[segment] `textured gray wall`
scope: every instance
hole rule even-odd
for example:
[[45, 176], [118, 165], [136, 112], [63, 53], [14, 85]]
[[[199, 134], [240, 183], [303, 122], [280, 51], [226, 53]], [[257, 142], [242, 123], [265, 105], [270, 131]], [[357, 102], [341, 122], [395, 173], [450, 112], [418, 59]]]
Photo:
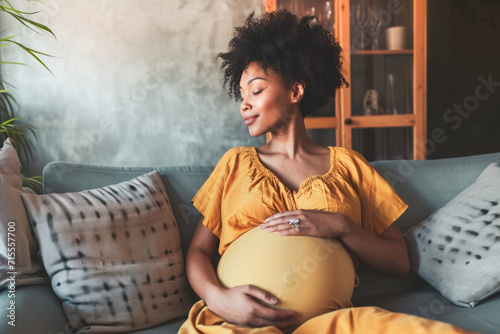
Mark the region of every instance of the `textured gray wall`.
[[[36, 158], [28, 170], [39, 174], [46, 163], [55, 160], [64, 160], [109, 165], [149, 166], [195, 164], [215, 164], [228, 148], [243, 145], [261, 145], [265, 138], [251, 138], [239, 115], [238, 104], [230, 100], [222, 86], [222, 76], [214, 60], [217, 53], [226, 50], [235, 25], [241, 25], [252, 10], [261, 16], [261, 0], [98, 0], [44, 0], [43, 4], [19, 0], [14, 0], [14, 4], [29, 11], [40, 10], [33, 18], [49, 26], [57, 36], [57, 40], [49, 36], [37, 34], [22, 28], [18, 40], [37, 50], [51, 54], [55, 58], [44, 58], [53, 75], [26, 55], [11, 47], [2, 49], [2, 59], [27, 62], [30, 66], [4, 66], [2, 72], [6, 80], [16, 86], [14, 94], [20, 105], [20, 115], [30, 120], [37, 128], [38, 142], [35, 146]], [[2, 28], [14, 27], [15, 23], [2, 17]]]

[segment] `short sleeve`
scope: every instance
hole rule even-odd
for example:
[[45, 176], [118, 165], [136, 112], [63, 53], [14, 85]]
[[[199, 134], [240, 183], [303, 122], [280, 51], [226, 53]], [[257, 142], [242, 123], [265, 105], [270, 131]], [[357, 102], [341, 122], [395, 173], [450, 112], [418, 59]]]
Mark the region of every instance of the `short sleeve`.
[[218, 163], [209, 177], [193, 198], [191, 202], [194, 206], [204, 217], [203, 224], [220, 239], [221, 235], [221, 229], [222, 225], [221, 220], [221, 213], [222, 201], [226, 185], [233, 166], [236, 149], [233, 148], [225, 153]]
[[346, 151], [350, 156], [351, 163], [348, 169], [351, 183], [357, 192], [360, 200], [361, 208], [361, 223], [362, 227], [378, 237], [409, 207], [393, 189], [390, 185], [367, 161], [362, 155], [353, 150]]

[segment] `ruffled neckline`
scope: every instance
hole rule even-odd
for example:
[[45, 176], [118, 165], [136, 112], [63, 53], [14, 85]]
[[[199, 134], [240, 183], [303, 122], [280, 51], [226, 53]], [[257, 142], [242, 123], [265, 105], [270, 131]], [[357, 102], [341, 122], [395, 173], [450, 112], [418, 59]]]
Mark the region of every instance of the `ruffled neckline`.
[[300, 193], [307, 187], [317, 180], [323, 181], [327, 178], [333, 175], [336, 167], [335, 160], [335, 152], [334, 147], [330, 146], [326, 147], [330, 150], [330, 167], [328, 171], [324, 174], [320, 175], [313, 175], [305, 178], [300, 184], [297, 190], [293, 190], [286, 186], [276, 174], [266, 167], [262, 163], [255, 147], [251, 146], [250, 148], [251, 158], [252, 161], [256, 167], [256, 169], [264, 174], [273, 180], [278, 184], [282, 186], [286, 191], [292, 194], [296, 194]]

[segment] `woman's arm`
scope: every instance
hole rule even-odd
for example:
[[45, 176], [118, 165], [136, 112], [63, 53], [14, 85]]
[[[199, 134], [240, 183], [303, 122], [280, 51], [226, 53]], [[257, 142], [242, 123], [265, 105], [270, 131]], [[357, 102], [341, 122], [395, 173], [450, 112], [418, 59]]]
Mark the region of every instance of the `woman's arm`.
[[200, 218], [189, 247], [186, 259], [186, 272], [191, 286], [200, 298], [206, 301], [207, 290], [213, 289], [220, 287], [211, 261], [214, 251], [217, 245], [218, 238], [202, 223], [203, 217]]
[[374, 236], [344, 216], [346, 220], [345, 225], [345, 232], [339, 237], [343, 242], [354, 254], [362, 263], [380, 272], [397, 279], [402, 279], [408, 274], [410, 267], [406, 244], [402, 235], [398, 227], [394, 224], [387, 228], [380, 237]]
[[186, 270], [189, 281], [193, 289], [206, 304], [210, 310], [229, 322], [241, 325], [256, 327], [273, 326], [283, 329], [297, 326], [296, 313], [292, 311], [272, 309], [261, 304], [265, 303], [271, 305], [279, 303], [277, 298], [270, 293], [255, 286], [249, 285], [239, 286], [229, 289], [223, 288], [219, 283], [212, 265], [211, 258], [216, 247], [218, 239], [203, 223], [203, 216], [198, 224], [191, 242], [186, 259]]
[[[401, 279], [405, 277], [409, 271], [409, 261], [405, 242], [401, 233], [396, 225], [392, 225], [379, 237], [373, 235], [356, 224], [342, 214], [323, 211], [309, 210], [298, 210], [294, 211], [285, 211], [274, 215], [266, 220], [260, 227], [265, 229], [270, 232], [277, 232], [283, 235], [307, 235], [321, 237], [338, 237], [350, 251], [364, 264], [380, 272], [397, 279]], [[289, 220], [293, 218], [300, 219], [300, 229], [297, 230], [288, 224]]]

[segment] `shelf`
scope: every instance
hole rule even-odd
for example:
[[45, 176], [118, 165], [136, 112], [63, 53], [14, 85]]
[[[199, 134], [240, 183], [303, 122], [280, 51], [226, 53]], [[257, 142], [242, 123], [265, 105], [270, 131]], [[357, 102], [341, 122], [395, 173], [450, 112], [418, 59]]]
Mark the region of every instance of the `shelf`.
[[398, 115], [388, 115], [366, 116], [354, 116], [349, 119], [353, 122], [346, 126], [353, 128], [358, 128], [393, 127], [413, 127], [415, 124], [415, 115], [411, 114], [402, 114]]
[[337, 118], [335, 117], [306, 117], [304, 120], [306, 128], [309, 129], [319, 129], [336, 128], [337, 126]]
[[351, 54], [353, 56], [374, 55], [413, 55], [413, 50], [411, 49], [405, 49], [403, 50], [366, 50], [352, 51]]

